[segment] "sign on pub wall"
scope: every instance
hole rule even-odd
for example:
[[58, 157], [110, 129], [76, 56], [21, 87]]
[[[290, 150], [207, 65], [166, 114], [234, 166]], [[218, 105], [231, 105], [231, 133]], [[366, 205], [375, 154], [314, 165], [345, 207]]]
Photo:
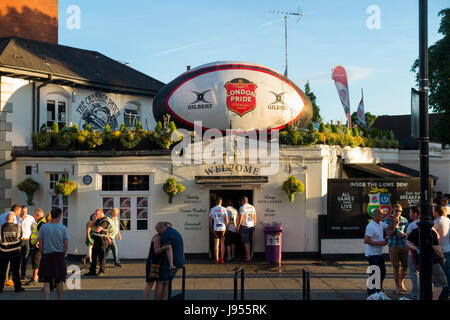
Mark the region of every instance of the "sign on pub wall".
[[354, 179], [328, 179], [327, 227], [327, 232], [331, 234], [341, 234], [364, 235], [365, 228], [373, 215], [373, 210], [378, 208], [383, 212], [383, 219], [392, 212], [392, 208], [394, 204], [399, 203], [403, 208], [403, 216], [409, 219], [408, 212], [409, 208], [420, 204], [420, 181], [418, 178], [398, 179], [370, 179], [356, 178]]

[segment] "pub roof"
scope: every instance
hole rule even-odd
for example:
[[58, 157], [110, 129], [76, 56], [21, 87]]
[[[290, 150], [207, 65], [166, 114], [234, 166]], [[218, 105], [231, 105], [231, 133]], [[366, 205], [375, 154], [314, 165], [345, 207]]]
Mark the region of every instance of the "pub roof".
[[50, 80], [52, 83], [101, 89], [111, 92], [128, 93], [154, 96], [165, 83], [159, 81], [120, 62], [95, 51], [76, 48], [68, 46], [44, 42], [13, 36], [0, 38], [0, 75], [31, 80], [45, 81]]

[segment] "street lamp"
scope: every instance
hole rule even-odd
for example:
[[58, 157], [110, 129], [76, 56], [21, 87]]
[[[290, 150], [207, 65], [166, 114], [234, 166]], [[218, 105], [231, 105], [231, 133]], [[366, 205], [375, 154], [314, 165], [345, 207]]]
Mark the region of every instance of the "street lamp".
[[432, 246], [431, 239], [432, 241], [431, 229], [433, 225], [432, 221], [430, 191], [429, 166], [429, 128], [428, 105], [428, 39], [427, 35], [428, 31], [428, 19], [427, 0], [419, 0], [419, 93], [420, 99], [419, 110], [419, 124], [420, 168], [420, 195], [421, 217], [418, 224], [419, 232], [420, 279], [420, 300], [432, 300]]

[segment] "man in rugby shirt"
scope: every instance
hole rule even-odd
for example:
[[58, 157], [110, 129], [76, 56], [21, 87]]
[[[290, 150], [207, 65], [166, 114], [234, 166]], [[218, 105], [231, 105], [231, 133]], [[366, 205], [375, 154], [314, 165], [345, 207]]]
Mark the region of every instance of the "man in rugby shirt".
[[215, 259], [214, 263], [217, 264], [219, 263], [219, 244], [220, 246], [220, 263], [224, 263], [225, 241], [225, 237], [226, 227], [228, 224], [228, 214], [226, 209], [222, 205], [222, 198], [218, 197], [216, 201], [216, 206], [211, 209], [209, 217], [210, 217], [210, 229], [213, 234], [214, 240], [214, 247]]
[[6, 223], [1, 226], [0, 235], [0, 293], [2, 293], [8, 264], [10, 264], [15, 290], [15, 292], [19, 292], [24, 291], [21, 285], [19, 269], [20, 268], [22, 237], [22, 227], [17, 223], [15, 214], [12, 211], [6, 218]]

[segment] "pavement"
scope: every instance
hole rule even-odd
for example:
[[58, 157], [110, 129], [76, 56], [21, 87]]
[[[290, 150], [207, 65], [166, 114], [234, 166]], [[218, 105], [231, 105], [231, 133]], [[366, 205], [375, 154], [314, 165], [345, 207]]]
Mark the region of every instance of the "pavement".
[[[245, 272], [245, 300], [302, 300], [302, 272], [305, 267], [310, 273], [310, 300], [366, 300], [367, 262], [363, 260], [351, 261], [303, 260], [284, 260], [280, 266], [273, 266], [261, 261], [256, 260], [250, 263], [240, 262], [233, 262], [216, 265], [207, 260], [191, 259], [186, 262], [186, 300], [233, 300], [234, 273], [237, 268], [243, 268]], [[64, 300], [142, 300], [145, 286], [145, 260], [127, 260], [121, 261], [122, 267], [118, 268], [111, 264], [107, 265], [106, 274], [100, 278], [84, 276], [89, 270], [85, 269], [74, 273], [69, 273], [69, 277], [65, 284]], [[36, 287], [24, 287], [26, 291], [15, 294], [12, 287], [5, 287], [4, 292], [0, 294], [0, 300], [43, 300], [42, 284]], [[395, 289], [391, 264], [386, 262], [387, 274], [383, 287], [386, 295], [395, 300], [404, 297], [410, 298], [409, 294], [400, 296], [396, 295], [393, 291]], [[181, 293], [181, 269], [173, 281], [173, 296]], [[68, 267], [75, 266], [79, 270], [81, 262], [68, 261]], [[407, 276], [405, 283], [409, 293], [411, 289], [411, 282]], [[51, 292], [51, 299], [56, 299], [56, 292]], [[238, 285], [240, 295], [240, 279]], [[152, 293], [149, 299], [154, 299]], [[30, 268], [27, 275], [31, 274]], [[77, 277], [79, 281], [77, 286]]]

